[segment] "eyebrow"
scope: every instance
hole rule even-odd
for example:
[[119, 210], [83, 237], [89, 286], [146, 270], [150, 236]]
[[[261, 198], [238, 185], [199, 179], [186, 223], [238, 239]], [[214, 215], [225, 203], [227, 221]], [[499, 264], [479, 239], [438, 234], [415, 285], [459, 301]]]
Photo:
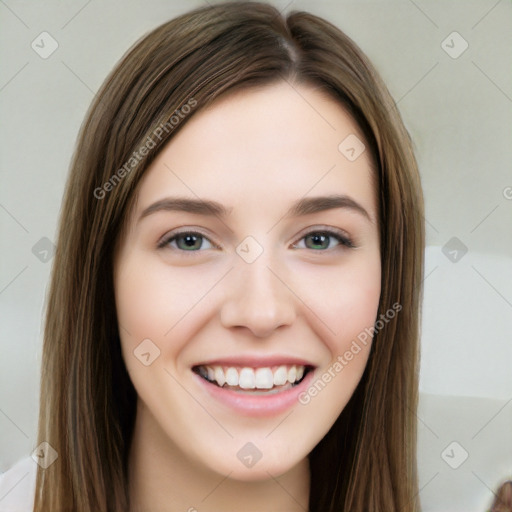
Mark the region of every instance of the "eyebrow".
[[[199, 215], [214, 216], [225, 218], [231, 214], [233, 209], [232, 207], [228, 208], [216, 201], [204, 199], [198, 199], [183, 197], [168, 197], [151, 204], [140, 214], [139, 221], [145, 217], [157, 212], [164, 211], [180, 211]], [[373, 223], [372, 219], [365, 208], [359, 203], [347, 195], [331, 195], [327, 196], [306, 197], [299, 200], [293, 204], [284, 217], [298, 217], [338, 208], [347, 209], [358, 213]]]

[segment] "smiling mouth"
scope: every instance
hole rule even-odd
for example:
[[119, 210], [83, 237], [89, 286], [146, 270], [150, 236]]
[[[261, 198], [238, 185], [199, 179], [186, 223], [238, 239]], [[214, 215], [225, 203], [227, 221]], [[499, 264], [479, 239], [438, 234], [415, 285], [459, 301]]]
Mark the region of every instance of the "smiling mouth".
[[292, 388], [298, 385], [313, 368], [312, 366], [296, 365], [283, 365], [268, 367], [262, 367], [254, 368], [248, 367], [200, 365], [193, 367], [193, 371], [202, 378], [211, 384], [224, 389], [254, 395], [265, 395], [278, 393]]

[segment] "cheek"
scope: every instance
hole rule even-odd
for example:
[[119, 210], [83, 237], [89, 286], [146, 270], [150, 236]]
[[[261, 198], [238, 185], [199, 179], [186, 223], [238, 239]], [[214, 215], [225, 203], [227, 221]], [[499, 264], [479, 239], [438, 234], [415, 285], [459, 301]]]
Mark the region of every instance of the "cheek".
[[[142, 251], [134, 251], [124, 257], [117, 269], [115, 281], [115, 294], [123, 360], [138, 395], [160, 419], [162, 426], [173, 422], [164, 412], [187, 407], [187, 396], [180, 395], [180, 386], [172, 386], [172, 379], [164, 370], [175, 376], [179, 357], [188, 339], [181, 331], [194, 318], [195, 306], [208, 289], [199, 272], [174, 272], [155, 258], [150, 258]], [[166, 400], [170, 401], [168, 407], [161, 406]]]
[[381, 288], [381, 275], [380, 258], [376, 252], [372, 258], [352, 266], [350, 272], [341, 272], [336, 281], [336, 288], [330, 292], [328, 299], [324, 301], [324, 314], [333, 329], [322, 339], [330, 351], [331, 360], [316, 371], [315, 378], [306, 392], [300, 399], [301, 404], [313, 406], [319, 418], [323, 419], [325, 425], [332, 425], [350, 399], [361, 378], [367, 363], [372, 343], [372, 335], [378, 311]]
[[146, 262], [142, 263], [141, 258], [132, 257], [124, 261], [116, 277], [115, 290], [118, 319], [125, 332], [129, 332], [134, 338], [160, 338], [165, 328], [165, 318], [162, 314], [162, 310], [168, 298], [164, 292], [167, 288], [174, 288], [174, 283], [168, 282], [164, 276], [160, 275], [159, 280], [155, 279], [155, 273], [151, 264]]
[[352, 276], [343, 283], [342, 287], [336, 297], [336, 314], [333, 319], [335, 335], [330, 338], [334, 355], [340, 355], [348, 349], [352, 342], [365, 333], [369, 328], [373, 326], [376, 320], [380, 298], [381, 285], [380, 280], [380, 272], [374, 271], [358, 278]]
[[325, 434], [345, 408], [360, 381], [366, 367], [372, 343], [372, 329], [375, 323], [380, 299], [380, 267], [376, 267], [363, 276], [354, 274], [350, 278], [337, 280], [342, 285], [325, 300], [324, 314], [331, 328], [323, 337], [323, 341], [330, 354], [330, 358], [323, 366], [316, 369], [314, 377], [306, 391], [299, 395], [299, 402], [310, 415], [314, 415], [316, 424]]
[[[351, 342], [375, 324], [380, 300], [381, 284], [381, 265], [379, 253], [377, 248], [374, 252], [362, 255], [360, 259], [354, 259], [346, 265], [341, 265], [337, 268], [313, 269], [301, 269], [302, 296], [318, 318], [313, 322], [313, 315], [310, 324], [319, 326], [318, 334], [331, 353], [331, 357], [335, 358], [349, 349]], [[310, 283], [315, 283], [314, 288]]]
[[[380, 256], [377, 246], [374, 251], [365, 253], [345, 266], [334, 269], [326, 269], [323, 278], [317, 280], [318, 286], [310, 289], [309, 299], [315, 312], [322, 320], [318, 334], [329, 353], [329, 357], [315, 372], [314, 378], [306, 391], [299, 398], [299, 402], [318, 419], [318, 425], [328, 426], [332, 425], [350, 399], [361, 378], [367, 364], [372, 342], [372, 331], [378, 312], [381, 288], [381, 267]], [[312, 282], [313, 275], [307, 280]], [[317, 320], [316, 325], [320, 326]]]
[[[167, 299], [164, 290], [175, 288], [175, 284], [162, 273], [157, 273], [156, 264], [137, 250], [129, 254], [124, 255], [116, 275], [115, 289], [116, 295], [116, 303], [119, 321], [125, 323], [128, 330], [145, 331], [146, 336], [158, 333], [162, 323], [161, 310]], [[154, 321], [159, 317], [159, 322]]]
[[155, 264], [135, 251], [129, 254], [124, 254], [121, 263], [117, 269], [115, 280], [115, 286], [116, 308], [119, 322], [122, 351], [127, 368], [130, 373], [141, 366], [133, 355], [137, 354], [138, 347], [145, 347], [146, 351], [151, 352], [151, 357], [160, 356], [164, 349], [162, 342], [165, 334], [173, 325], [173, 319], [168, 313], [173, 310], [170, 303], [170, 295], [169, 290], [175, 290], [179, 284], [172, 281], [171, 277], [156, 271]]
[[182, 268], [177, 271], [166, 266], [156, 258], [149, 258], [142, 252], [135, 252], [125, 256], [116, 273], [115, 286], [116, 306], [121, 337], [123, 353], [132, 352], [143, 340], [150, 339], [159, 349], [164, 359], [172, 360], [182, 349], [187, 339], [176, 334], [185, 326], [191, 326], [191, 320], [201, 307], [203, 300], [218, 278], [214, 271], [211, 275], [200, 272], [192, 266]]

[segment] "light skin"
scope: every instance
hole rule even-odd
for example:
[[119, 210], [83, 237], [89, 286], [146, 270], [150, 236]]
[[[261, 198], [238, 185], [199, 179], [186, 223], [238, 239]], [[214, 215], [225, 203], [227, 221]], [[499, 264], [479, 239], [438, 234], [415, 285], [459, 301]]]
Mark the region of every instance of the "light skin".
[[[376, 196], [369, 153], [365, 151], [354, 161], [349, 161], [337, 148], [350, 133], [362, 138], [356, 124], [338, 103], [311, 87], [280, 82], [260, 89], [243, 90], [223, 97], [208, 108], [197, 112], [154, 160], [138, 187], [136, 203], [127, 220], [127, 230], [117, 247], [114, 269], [115, 292], [123, 358], [138, 395], [136, 423], [130, 454], [130, 488], [133, 511], [200, 512], [307, 510], [309, 490], [309, 467], [307, 457], [341, 413], [362, 376], [370, 350], [371, 341], [306, 405], [298, 402], [280, 413], [255, 417], [239, 413], [209, 395], [192, 368], [200, 362], [232, 356], [289, 356], [308, 361], [314, 368], [313, 381], [324, 375], [364, 329], [375, 324], [380, 296], [381, 270]], [[217, 201], [229, 211], [225, 216], [149, 207], [167, 198], [177, 197]], [[339, 207], [299, 215], [286, 213], [300, 199], [336, 195], [350, 197]], [[264, 252], [249, 264], [235, 249], [250, 235]], [[160, 355], [147, 367], [133, 354], [142, 341], [149, 339]], [[262, 458], [252, 467], [245, 466], [236, 455], [248, 441], [258, 448]], [[178, 227], [180, 232], [199, 232], [193, 250], [187, 249], [184, 235], [172, 238]], [[327, 229], [338, 231], [355, 246], [351, 248], [331, 235], [318, 238]]]

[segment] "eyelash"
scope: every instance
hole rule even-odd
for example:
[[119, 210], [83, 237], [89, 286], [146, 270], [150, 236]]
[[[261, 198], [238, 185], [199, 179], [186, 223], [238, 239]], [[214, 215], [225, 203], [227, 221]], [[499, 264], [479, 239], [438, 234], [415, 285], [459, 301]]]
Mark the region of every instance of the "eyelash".
[[[326, 252], [331, 251], [337, 247], [355, 248], [356, 247], [351, 239], [341, 231], [335, 230], [331, 228], [319, 228], [306, 233], [293, 245], [294, 249], [298, 242], [313, 234], [318, 235], [323, 235], [337, 240], [340, 244], [333, 248], [321, 249], [320, 250], [310, 249], [315, 252]], [[209, 241], [214, 247], [219, 248], [208, 237], [199, 231], [187, 230], [172, 233], [166, 236], [159, 242], [157, 248], [162, 249], [168, 247], [170, 243], [176, 239], [181, 235], [192, 235], [200, 237]], [[177, 248], [173, 248], [171, 249], [189, 255], [193, 255], [190, 253], [195, 253], [202, 252], [202, 250], [184, 250]]]

